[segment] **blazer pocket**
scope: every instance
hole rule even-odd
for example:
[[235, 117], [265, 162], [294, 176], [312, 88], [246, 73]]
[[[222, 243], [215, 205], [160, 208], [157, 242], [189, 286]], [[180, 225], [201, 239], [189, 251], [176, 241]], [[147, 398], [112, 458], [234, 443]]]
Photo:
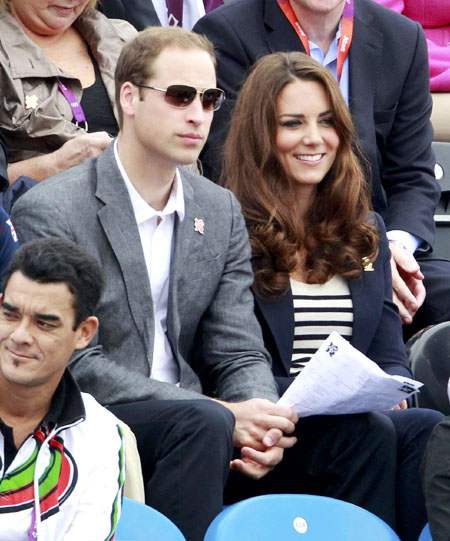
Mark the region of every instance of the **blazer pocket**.
[[384, 110], [374, 111], [374, 116], [375, 124], [386, 124], [384, 123], [392, 124], [397, 108], [397, 103], [393, 108], [388, 110]]

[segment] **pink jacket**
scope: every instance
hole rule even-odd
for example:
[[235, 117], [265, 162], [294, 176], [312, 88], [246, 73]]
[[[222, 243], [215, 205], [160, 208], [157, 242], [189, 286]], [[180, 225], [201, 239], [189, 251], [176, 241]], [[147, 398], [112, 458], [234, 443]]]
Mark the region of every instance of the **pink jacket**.
[[430, 70], [430, 79], [431, 91], [436, 92], [450, 92], [450, 2], [446, 0], [374, 0], [377, 2], [420, 23], [423, 27], [427, 40], [429, 56]]

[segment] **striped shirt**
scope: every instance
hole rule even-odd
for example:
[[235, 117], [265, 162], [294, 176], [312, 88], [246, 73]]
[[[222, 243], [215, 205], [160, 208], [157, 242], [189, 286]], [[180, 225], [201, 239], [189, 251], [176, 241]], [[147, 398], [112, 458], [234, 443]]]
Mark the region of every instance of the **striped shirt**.
[[296, 281], [291, 278], [290, 282], [292, 291], [295, 322], [295, 331], [290, 375], [297, 375], [333, 330], [337, 332], [346, 339], [350, 340], [352, 335], [353, 317], [353, 306], [347, 281], [340, 276], [336, 275], [324, 284], [308, 284]]

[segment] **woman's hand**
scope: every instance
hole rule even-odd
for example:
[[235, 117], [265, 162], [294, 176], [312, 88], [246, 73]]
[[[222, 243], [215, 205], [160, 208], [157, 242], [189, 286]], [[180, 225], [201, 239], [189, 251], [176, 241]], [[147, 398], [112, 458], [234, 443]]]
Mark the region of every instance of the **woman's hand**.
[[108, 133], [101, 131], [81, 135], [69, 140], [58, 150], [53, 153], [55, 160], [55, 167], [58, 171], [62, 171], [79, 164], [86, 158], [91, 157], [95, 157], [102, 153], [109, 145], [113, 140]]
[[51, 153], [11, 164], [8, 168], [8, 173], [9, 183], [13, 184], [17, 178], [24, 175], [39, 181], [42, 181], [56, 174], [81, 163], [85, 158], [97, 156], [102, 153], [113, 140], [107, 133], [102, 131], [84, 134], [76, 137], [63, 144], [60, 149]]

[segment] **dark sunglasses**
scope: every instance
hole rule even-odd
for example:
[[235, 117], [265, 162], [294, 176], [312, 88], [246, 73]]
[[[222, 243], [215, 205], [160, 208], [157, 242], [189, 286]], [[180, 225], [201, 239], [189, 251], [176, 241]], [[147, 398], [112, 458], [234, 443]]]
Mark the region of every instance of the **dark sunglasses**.
[[223, 90], [216, 88], [212, 88], [201, 90], [199, 90], [194, 87], [186, 85], [171, 85], [164, 89], [142, 84], [134, 83], [138, 87], [146, 88], [166, 93], [165, 94], [164, 99], [168, 103], [176, 107], [183, 108], [191, 104], [194, 100], [197, 94], [199, 94], [204, 111], [217, 111], [221, 106], [226, 98]]

